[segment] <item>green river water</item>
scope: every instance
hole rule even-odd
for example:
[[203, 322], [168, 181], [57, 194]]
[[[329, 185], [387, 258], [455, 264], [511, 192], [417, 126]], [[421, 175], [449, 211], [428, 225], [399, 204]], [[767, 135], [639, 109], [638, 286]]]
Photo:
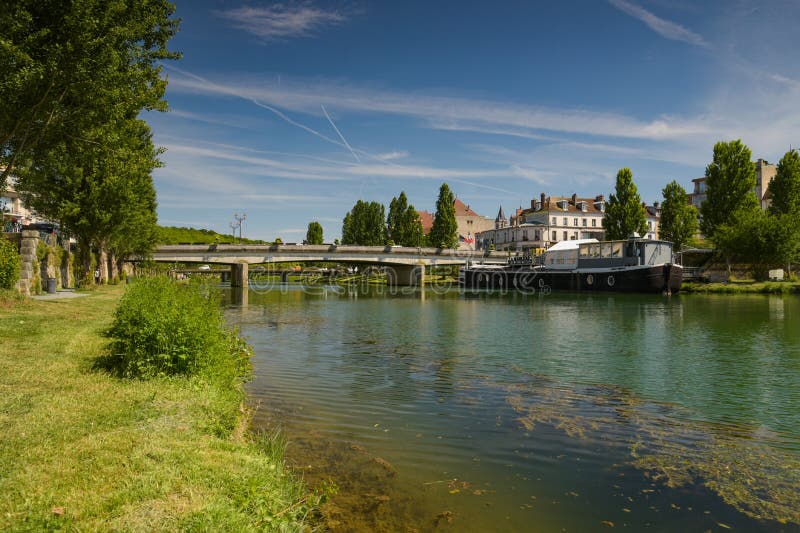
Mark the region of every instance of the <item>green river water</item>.
[[331, 531], [593, 531], [624, 529], [635, 531], [800, 531], [800, 298], [794, 296], [526, 295], [424, 291], [392, 295], [379, 288], [333, 288], [287, 286], [249, 292], [246, 304], [231, 305], [226, 313], [255, 348], [255, 379], [247, 385], [258, 426], [281, 427], [289, 442], [287, 458], [312, 486], [333, 481], [339, 490], [323, 507], [325, 524]]

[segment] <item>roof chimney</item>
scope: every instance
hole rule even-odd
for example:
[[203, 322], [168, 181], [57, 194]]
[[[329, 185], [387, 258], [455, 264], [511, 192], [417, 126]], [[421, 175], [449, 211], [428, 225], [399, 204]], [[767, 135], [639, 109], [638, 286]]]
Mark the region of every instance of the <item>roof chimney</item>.
[[571, 203], [574, 205], [576, 205], [577, 199], [577, 194], [575, 193], [573, 193], [571, 199]]
[[544, 205], [546, 200], [546, 196], [544, 192], [542, 192], [540, 197], [541, 201], [542, 208], [544, 208]]

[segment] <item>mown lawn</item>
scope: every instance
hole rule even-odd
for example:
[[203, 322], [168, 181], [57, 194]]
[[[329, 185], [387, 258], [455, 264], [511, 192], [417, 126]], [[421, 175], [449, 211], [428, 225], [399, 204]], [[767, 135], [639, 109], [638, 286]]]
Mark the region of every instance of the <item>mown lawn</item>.
[[[0, 525], [0, 530], [50, 530], [54, 529], [151, 531], [198, 530], [240, 531], [255, 530], [297, 530], [310, 527], [304, 523], [316, 500], [306, 493], [302, 483], [284, 466], [282, 440], [273, 436], [254, 436], [246, 429], [247, 417], [241, 390], [232, 391], [199, 377], [144, 380], [122, 380], [96, 368], [98, 359], [107, 354], [109, 340], [101, 334], [111, 323], [113, 310], [125, 286], [103, 288], [87, 296], [70, 300], [13, 302], [0, 306]], [[238, 421], [233, 432], [223, 428], [233, 415]]]

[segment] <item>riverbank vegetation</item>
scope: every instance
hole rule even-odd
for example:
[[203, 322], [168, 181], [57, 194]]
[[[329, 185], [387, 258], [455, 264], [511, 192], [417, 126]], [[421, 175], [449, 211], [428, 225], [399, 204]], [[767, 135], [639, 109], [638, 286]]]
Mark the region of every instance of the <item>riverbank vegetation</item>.
[[729, 294], [792, 294], [790, 293], [800, 294], [800, 282], [794, 281], [766, 281], [744, 280], [731, 280], [727, 282], [708, 283], [684, 282], [681, 287], [681, 293], [688, 293]]
[[[93, 0], [55, 3], [8, 0], [0, 12], [3, 47], [0, 63], [6, 73], [0, 85], [0, 187], [11, 177], [26, 206], [43, 218], [59, 223], [61, 230], [76, 238], [83, 285], [115, 278], [114, 271], [126, 256], [148, 254], [155, 242], [156, 216], [156, 195], [151, 171], [161, 165], [159, 158], [163, 150], [154, 145], [149, 125], [139, 118], [141, 111], [167, 111], [167, 103], [163, 98], [167, 83], [162, 74], [163, 62], [181, 57], [166, 47], [178, 30], [179, 20], [174, 17], [175, 6], [166, 0], [149, 0], [145, 2], [104, 2]], [[92, 275], [95, 252], [100, 276]]]
[[[107, 333], [124, 286], [105, 287], [80, 298], [52, 301], [22, 300], [0, 310], [0, 428], [0, 530], [68, 530], [300, 530], [316, 499], [283, 464], [284, 443], [276, 435], [252, 435], [247, 429], [248, 415], [241, 386], [244, 346], [230, 334], [223, 335], [227, 361], [220, 352], [204, 364], [168, 377], [162, 365], [119, 364], [111, 354]], [[123, 324], [130, 324], [123, 306], [116, 316], [119, 339], [128, 338]], [[127, 307], [136, 308], [143, 300], [141, 295], [129, 297]], [[179, 345], [185, 338], [177, 331], [171, 339]], [[118, 377], [127, 373], [151, 377], [147, 379]], [[172, 358], [183, 359], [181, 350], [171, 350]], [[125, 349], [125, 340], [118, 340], [117, 349]], [[159, 281], [147, 290], [163, 289]], [[166, 317], [160, 310], [150, 314]], [[210, 293], [201, 297], [214, 301]], [[134, 368], [132, 372], [114, 371]]]

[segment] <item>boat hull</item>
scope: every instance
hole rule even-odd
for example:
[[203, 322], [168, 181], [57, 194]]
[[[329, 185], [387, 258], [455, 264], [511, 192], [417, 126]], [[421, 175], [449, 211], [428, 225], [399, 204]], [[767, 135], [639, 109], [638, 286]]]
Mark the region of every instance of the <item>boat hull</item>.
[[559, 291], [624, 292], [655, 293], [671, 292], [676, 294], [680, 290], [682, 278], [682, 268], [678, 265], [667, 264], [655, 266], [609, 269], [562, 270], [528, 267], [510, 267], [499, 269], [492, 269], [477, 267], [467, 267], [461, 270], [460, 282], [462, 287], [468, 289], [485, 289], [497, 291], [516, 291], [529, 293]]

